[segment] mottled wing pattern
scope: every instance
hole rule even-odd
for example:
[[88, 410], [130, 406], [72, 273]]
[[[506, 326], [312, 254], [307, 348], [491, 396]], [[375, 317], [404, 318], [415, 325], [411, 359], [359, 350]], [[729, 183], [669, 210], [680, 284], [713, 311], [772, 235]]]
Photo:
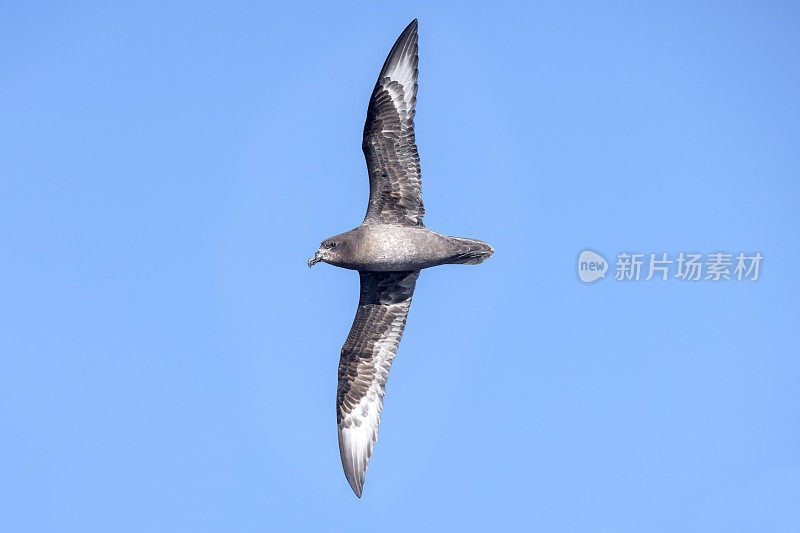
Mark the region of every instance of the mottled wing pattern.
[[360, 271], [360, 298], [355, 319], [341, 353], [338, 373], [337, 406], [337, 421], [340, 453], [345, 474], [356, 496], [361, 497], [366, 471], [377, 436], [386, 381], [404, 329], [408, 312], [419, 271], [407, 272], [372, 272]]
[[418, 152], [415, 142], [414, 121], [417, 88], [418, 40], [416, 19], [404, 31], [398, 39], [387, 58], [374, 89], [369, 104], [362, 145], [368, 168], [370, 187], [370, 197], [365, 222], [423, 226], [422, 218], [425, 212], [421, 196], [421, 177]]

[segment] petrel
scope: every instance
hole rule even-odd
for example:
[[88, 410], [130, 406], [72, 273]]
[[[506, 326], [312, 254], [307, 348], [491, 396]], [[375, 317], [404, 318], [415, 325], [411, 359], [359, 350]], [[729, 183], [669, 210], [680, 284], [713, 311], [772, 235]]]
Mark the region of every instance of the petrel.
[[309, 267], [320, 262], [358, 271], [360, 278], [360, 297], [354, 321], [340, 355], [336, 404], [339, 447], [345, 476], [356, 495], [361, 497], [366, 471], [376, 440], [388, 374], [402, 335], [415, 286], [421, 269], [444, 264], [479, 264], [495, 252], [487, 243], [474, 239], [452, 237], [427, 229], [422, 222], [425, 211], [421, 197], [421, 182], [418, 150], [415, 143], [414, 123], [418, 70], [418, 44], [417, 19], [410, 23], [397, 40], [386, 59], [370, 98], [364, 130], [362, 148], [366, 159], [370, 188], [369, 203], [364, 221], [357, 228], [324, 240], [308, 263]]

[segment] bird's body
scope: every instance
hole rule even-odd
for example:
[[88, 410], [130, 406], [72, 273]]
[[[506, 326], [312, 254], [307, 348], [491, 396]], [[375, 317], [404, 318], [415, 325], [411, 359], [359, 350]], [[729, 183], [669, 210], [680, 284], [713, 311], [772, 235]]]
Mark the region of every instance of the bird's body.
[[360, 271], [360, 297], [355, 319], [341, 352], [336, 403], [340, 453], [345, 474], [356, 496], [361, 497], [366, 470], [377, 436], [386, 381], [403, 332], [414, 289], [421, 269], [447, 264], [478, 264], [495, 252], [491, 246], [479, 240], [447, 236], [426, 228], [422, 221], [425, 211], [422, 203], [419, 158], [414, 135], [414, 119], [417, 87], [417, 23], [415, 19], [403, 32], [388, 55], [370, 99], [362, 146], [367, 163], [370, 186], [369, 206], [363, 223], [355, 229], [325, 240], [308, 263], [309, 267], [319, 262]]
[[356, 228], [332, 238], [343, 251], [325, 262], [347, 269], [382, 272], [418, 270], [444, 264], [457, 263], [466, 263], [468, 258], [475, 261], [488, 257], [492, 251], [491, 247], [479, 241], [448, 236], [420, 226], [408, 226], [381, 224], [363, 224]]

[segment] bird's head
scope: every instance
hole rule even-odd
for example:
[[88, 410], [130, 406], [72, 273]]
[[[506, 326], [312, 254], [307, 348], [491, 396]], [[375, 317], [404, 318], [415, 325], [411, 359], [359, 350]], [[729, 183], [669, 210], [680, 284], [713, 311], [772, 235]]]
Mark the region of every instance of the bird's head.
[[347, 244], [347, 242], [339, 236], [335, 236], [327, 239], [321, 243], [316, 253], [308, 261], [309, 268], [319, 262], [324, 262], [335, 265], [342, 262]]

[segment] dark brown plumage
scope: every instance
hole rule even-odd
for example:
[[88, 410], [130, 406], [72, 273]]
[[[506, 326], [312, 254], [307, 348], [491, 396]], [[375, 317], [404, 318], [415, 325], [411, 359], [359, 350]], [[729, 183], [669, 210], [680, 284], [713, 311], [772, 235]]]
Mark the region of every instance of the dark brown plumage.
[[415, 19], [403, 32], [390, 52], [378, 78], [369, 103], [362, 144], [369, 173], [370, 191], [369, 205], [365, 219], [373, 222], [423, 226], [422, 218], [425, 213], [421, 196], [421, 174], [417, 147], [415, 143], [414, 124], [418, 70], [418, 47], [417, 24]]
[[418, 40], [416, 19], [403, 32], [392, 49], [380, 73], [369, 103], [362, 146], [368, 167], [370, 190], [369, 206], [363, 222], [358, 228], [325, 240], [309, 262], [309, 266], [321, 261], [337, 266], [358, 270], [360, 277], [360, 297], [355, 319], [341, 352], [339, 366], [336, 405], [340, 454], [345, 475], [357, 496], [361, 496], [367, 467], [377, 438], [386, 381], [402, 335], [415, 286], [421, 269], [448, 263], [478, 264], [493, 254], [493, 248], [482, 241], [448, 236], [426, 229], [422, 221], [425, 211], [422, 201], [419, 156], [415, 142], [414, 121], [417, 88]]

